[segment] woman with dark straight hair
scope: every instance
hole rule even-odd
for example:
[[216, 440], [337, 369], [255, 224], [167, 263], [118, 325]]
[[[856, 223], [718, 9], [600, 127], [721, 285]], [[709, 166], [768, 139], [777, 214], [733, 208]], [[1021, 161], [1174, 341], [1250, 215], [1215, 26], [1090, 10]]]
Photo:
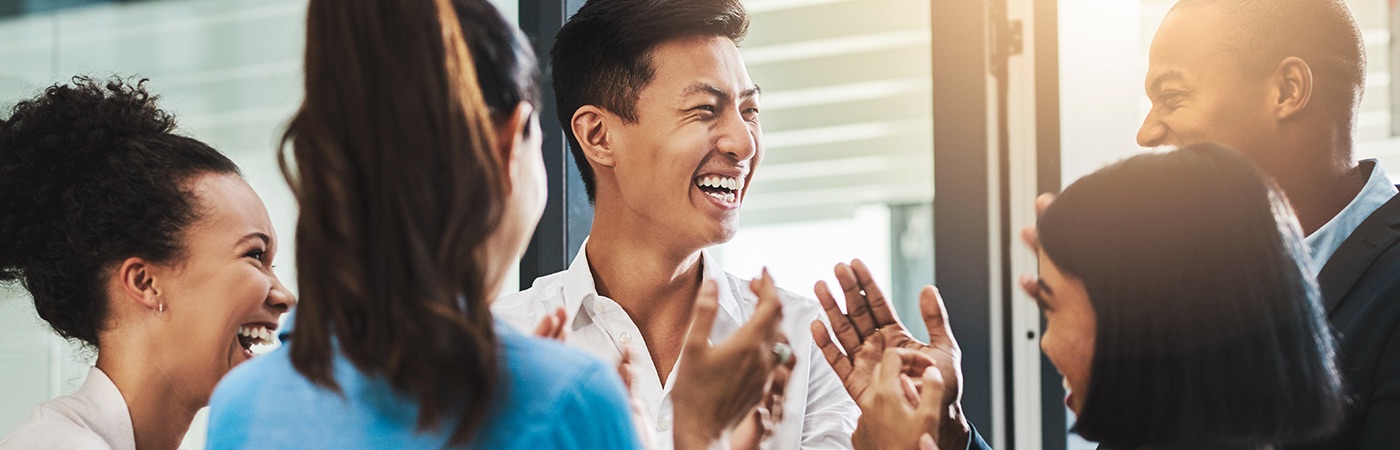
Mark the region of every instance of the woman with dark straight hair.
[[1334, 341], [1324, 317], [1299, 225], [1283, 195], [1242, 155], [1218, 145], [1200, 144], [1161, 154], [1139, 155], [1098, 171], [1072, 184], [1047, 208], [1037, 224], [1041, 247], [1037, 296], [1048, 321], [1040, 346], [1065, 377], [1070, 393], [1065, 402], [1078, 416], [1075, 431], [1107, 448], [1262, 448], [1320, 437], [1340, 423], [1344, 398], [1334, 360]]
[[[1026, 277], [1021, 286], [1036, 299], [1047, 320], [1040, 346], [1065, 379], [1067, 406], [1079, 416], [1074, 431], [1111, 449], [1265, 449], [1322, 436], [1340, 424], [1344, 399], [1330, 334], [1295, 215], [1279, 190], [1240, 154], [1215, 144], [1199, 144], [1169, 152], [1136, 156], [1095, 172], [1070, 185], [1046, 209], [1027, 241], [1039, 252], [1040, 278]], [[915, 340], [898, 321], [862, 263], [855, 262], [853, 269], [837, 266], [851, 314], [841, 313], [829, 295], [822, 298], [839, 339], [827, 339], [824, 327], [813, 327], [830, 362], [850, 379], [870, 384], [858, 400], [863, 409], [855, 439], [858, 448], [931, 448], [935, 439], [957, 433], [959, 418], [946, 414], [960, 395], [959, 350], [951, 335], [937, 290], [926, 286], [920, 300], [933, 347]], [[922, 376], [921, 399], [906, 392], [913, 378]], [[973, 432], [973, 448], [986, 448]], [[875, 324], [861, 330], [843, 324]]]
[[[297, 232], [298, 279], [303, 301], [287, 346], [230, 375], [214, 394], [210, 423], [210, 448], [638, 448], [641, 438], [634, 429], [621, 381], [614, 368], [555, 342], [525, 336], [494, 319], [488, 307], [531, 238], [546, 201], [534, 56], [522, 35], [485, 0], [311, 0], [308, 12], [305, 101], [287, 130], [283, 167], [301, 206]], [[770, 279], [762, 287], [768, 299], [755, 315], [764, 327], [749, 330], [755, 345], [736, 350], [697, 344], [687, 356], [699, 374], [756, 367], [758, 376], [708, 377], [698, 385], [724, 387], [678, 395], [678, 407], [694, 413], [675, 424], [699, 437], [685, 449], [707, 444], [754, 407], [776, 361], [741, 367], [734, 359], [769, 360], [781, 316]], [[714, 317], [714, 289], [697, 302], [697, 315]], [[697, 325], [707, 336], [710, 325]]]

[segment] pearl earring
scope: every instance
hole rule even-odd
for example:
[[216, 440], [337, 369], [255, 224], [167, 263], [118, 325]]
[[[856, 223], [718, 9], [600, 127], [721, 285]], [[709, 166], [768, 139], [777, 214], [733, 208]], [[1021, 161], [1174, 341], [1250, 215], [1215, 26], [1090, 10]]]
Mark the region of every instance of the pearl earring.
[[163, 313], [164, 309], [164, 304], [162, 303], [158, 303], [158, 312], [159, 312]]

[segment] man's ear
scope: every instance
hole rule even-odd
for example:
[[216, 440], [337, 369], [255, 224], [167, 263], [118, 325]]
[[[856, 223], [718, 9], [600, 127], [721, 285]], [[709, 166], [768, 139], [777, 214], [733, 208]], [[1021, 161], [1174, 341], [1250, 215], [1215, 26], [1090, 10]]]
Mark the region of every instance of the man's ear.
[[[527, 102], [520, 102], [506, 119], [501, 123], [497, 124], [496, 144], [501, 155], [503, 163], [508, 173], [517, 165], [524, 156], [521, 148], [527, 139], [538, 138], [540, 131], [535, 119], [533, 106]], [[513, 182], [508, 176], [506, 182]]]
[[1279, 63], [1271, 77], [1273, 81], [1270, 95], [1276, 118], [1281, 120], [1294, 117], [1308, 107], [1314, 86], [1313, 75], [1309, 65], [1303, 60], [1297, 57], [1288, 57]]
[[596, 106], [590, 105], [584, 105], [575, 111], [570, 123], [574, 135], [577, 139], [582, 152], [591, 163], [611, 167], [615, 165], [615, 158], [611, 138], [609, 134], [609, 118], [612, 117], [608, 112]]
[[163, 309], [160, 303], [157, 280], [152, 270], [154, 266], [142, 258], [138, 257], [129, 257], [121, 262], [117, 269], [117, 280], [120, 284], [120, 293], [119, 300], [135, 302], [151, 310]]

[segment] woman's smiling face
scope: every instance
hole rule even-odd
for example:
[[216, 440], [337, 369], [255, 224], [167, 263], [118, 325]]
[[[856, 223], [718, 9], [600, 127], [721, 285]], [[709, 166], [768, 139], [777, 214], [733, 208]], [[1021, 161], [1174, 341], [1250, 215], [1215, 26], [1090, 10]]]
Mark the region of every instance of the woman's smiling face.
[[279, 317], [295, 305], [296, 299], [280, 282], [271, 265], [277, 250], [277, 237], [261, 199], [240, 176], [228, 174], [207, 174], [196, 177], [189, 182], [198, 218], [182, 232], [183, 253], [174, 263], [152, 267], [165, 326], [162, 335], [166, 338], [175, 363], [189, 371], [187, 388], [208, 394], [220, 378], [234, 366], [252, 357], [251, 344], [273, 342]]
[[1096, 316], [1082, 280], [1061, 270], [1042, 250], [1039, 256], [1039, 289], [1037, 301], [1046, 319], [1046, 326], [1041, 336], [1040, 347], [1064, 378], [1067, 392], [1065, 403], [1076, 415], [1080, 413], [1089, 386], [1096, 335]]

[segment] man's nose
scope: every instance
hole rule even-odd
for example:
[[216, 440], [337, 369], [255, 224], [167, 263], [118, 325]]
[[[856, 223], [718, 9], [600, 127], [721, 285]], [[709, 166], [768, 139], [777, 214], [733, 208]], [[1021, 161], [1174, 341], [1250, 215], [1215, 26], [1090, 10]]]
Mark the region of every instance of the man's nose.
[[1155, 117], [1155, 113], [1150, 113], [1141, 126], [1136, 137], [1138, 145], [1142, 147], [1156, 147], [1163, 144], [1166, 136], [1166, 127]]
[[718, 149], [730, 155], [737, 161], [746, 161], [752, 159], [757, 152], [757, 137], [754, 130], [750, 128], [749, 122], [745, 121], [742, 114], [728, 114], [722, 125], [722, 135], [718, 143]]

